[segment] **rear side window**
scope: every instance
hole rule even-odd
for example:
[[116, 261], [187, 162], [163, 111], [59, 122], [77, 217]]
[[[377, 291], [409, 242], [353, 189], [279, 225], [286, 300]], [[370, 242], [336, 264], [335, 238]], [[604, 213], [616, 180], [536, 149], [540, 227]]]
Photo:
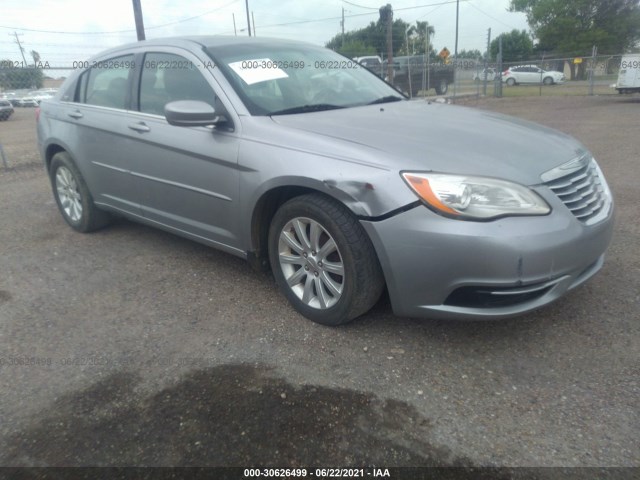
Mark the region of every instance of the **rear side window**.
[[82, 74], [79, 81], [75, 100], [80, 103], [120, 109], [125, 109], [127, 105], [128, 93], [128, 82], [130, 74], [134, 66], [133, 55], [126, 55], [98, 62], [91, 68]]
[[199, 100], [215, 106], [215, 93], [202, 74], [190, 60], [178, 55], [166, 53], [147, 53], [144, 58], [139, 94], [139, 108], [141, 112], [158, 115], [164, 115], [164, 106], [169, 102], [181, 100]]

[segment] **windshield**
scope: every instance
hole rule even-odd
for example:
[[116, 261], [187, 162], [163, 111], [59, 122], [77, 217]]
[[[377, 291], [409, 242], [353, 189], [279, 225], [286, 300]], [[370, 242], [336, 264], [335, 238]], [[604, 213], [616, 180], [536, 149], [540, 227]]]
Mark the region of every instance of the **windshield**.
[[237, 92], [252, 115], [273, 115], [299, 113], [350, 107], [403, 100], [404, 96], [367, 69], [356, 62], [327, 49], [304, 44], [298, 45], [287, 44], [283, 46], [264, 44], [241, 44], [210, 49], [209, 54]]

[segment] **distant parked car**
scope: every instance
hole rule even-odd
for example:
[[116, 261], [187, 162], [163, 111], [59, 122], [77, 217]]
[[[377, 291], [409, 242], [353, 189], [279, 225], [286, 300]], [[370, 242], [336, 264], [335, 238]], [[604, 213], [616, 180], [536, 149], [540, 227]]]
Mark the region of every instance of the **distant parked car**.
[[14, 113], [14, 109], [10, 101], [8, 100], [0, 100], [0, 120], [4, 121], [10, 118], [10, 116]]
[[381, 57], [377, 56], [365, 56], [361, 57], [355, 57], [353, 60], [359, 63], [374, 73], [379, 76], [383, 76], [383, 63]]
[[429, 64], [427, 69], [425, 65], [425, 60], [423, 55], [418, 56], [401, 56], [393, 58], [393, 78], [391, 82], [396, 88], [403, 92], [411, 93], [411, 96], [416, 96], [420, 91], [424, 90], [435, 89], [437, 95], [446, 95], [449, 85], [453, 83], [454, 79], [454, 69], [450, 66], [438, 64]]
[[477, 82], [484, 81], [486, 75], [487, 82], [488, 81], [494, 81], [497, 74], [496, 70], [493, 68], [487, 68], [486, 70], [484, 69], [478, 72], [474, 72], [472, 79]]
[[32, 91], [28, 93], [27, 98], [33, 99], [39, 104], [42, 100], [49, 99], [53, 98], [57, 92], [57, 90], [45, 89], [40, 90]]
[[17, 90], [13, 91], [4, 91], [1, 98], [7, 100], [12, 103], [13, 108], [20, 107], [20, 100], [25, 97], [29, 97], [26, 90]]
[[25, 97], [18, 99], [18, 105], [16, 106], [23, 107], [37, 107], [39, 106], [39, 102], [34, 98], [30, 97]]
[[542, 83], [546, 85], [560, 84], [565, 82], [565, 76], [562, 72], [554, 71], [546, 71], [534, 65], [524, 65], [511, 67], [504, 71], [502, 75], [502, 81], [508, 85], [511, 86], [518, 84], [538, 84]]
[[628, 94], [640, 92], [640, 54], [629, 54], [622, 57], [617, 83], [613, 87], [621, 94]]

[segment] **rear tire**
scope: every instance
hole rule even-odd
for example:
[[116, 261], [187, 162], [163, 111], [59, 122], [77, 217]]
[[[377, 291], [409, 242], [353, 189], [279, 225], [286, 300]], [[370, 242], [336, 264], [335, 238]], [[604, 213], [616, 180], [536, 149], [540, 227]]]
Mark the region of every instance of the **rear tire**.
[[334, 326], [346, 323], [367, 312], [378, 300], [384, 288], [384, 278], [373, 245], [357, 219], [345, 206], [326, 196], [314, 193], [293, 198], [281, 206], [273, 218], [269, 233], [269, 258], [275, 279], [281, 291], [299, 313], [317, 323]]
[[80, 172], [67, 152], [59, 152], [53, 156], [50, 167], [50, 179], [55, 200], [64, 219], [73, 229], [79, 232], [86, 233], [102, 228], [110, 222], [110, 215], [96, 207], [88, 188]]
[[446, 80], [442, 78], [436, 87], [435, 90], [438, 95], [445, 95], [448, 91], [448, 84]]

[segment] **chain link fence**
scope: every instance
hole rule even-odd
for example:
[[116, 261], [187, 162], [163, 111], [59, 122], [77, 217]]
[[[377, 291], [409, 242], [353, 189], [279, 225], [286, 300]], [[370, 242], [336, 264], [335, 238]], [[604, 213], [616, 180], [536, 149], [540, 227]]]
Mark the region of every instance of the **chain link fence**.
[[[517, 62], [504, 62], [486, 61], [482, 58], [474, 59], [452, 59], [447, 63], [433, 60], [425, 61], [423, 55], [409, 57], [403, 56], [393, 57], [390, 78], [388, 64], [383, 56], [356, 56], [355, 59], [411, 97], [427, 97], [445, 94], [449, 97], [474, 96], [507, 97], [540, 96], [605, 95], [618, 94], [614, 86], [617, 81], [623, 54], [576, 57], [540, 56]], [[440, 81], [443, 75], [447, 78], [448, 88], [442, 88]]]
[[[503, 97], [592, 95], [618, 94], [613, 86], [617, 81], [623, 55], [602, 55], [586, 57], [535, 57], [520, 62], [504, 63], [488, 62], [481, 58], [452, 60], [447, 63], [433, 59], [427, 60], [424, 55], [394, 57], [390, 65], [384, 56], [362, 55], [354, 59], [411, 97], [431, 97], [441, 95], [449, 97], [487, 96]], [[37, 66], [24, 66], [16, 62], [3, 61], [0, 67], [0, 98], [10, 101], [15, 108], [38, 106], [40, 99], [50, 97], [73, 70], [80, 67], [75, 65]]]
[[452, 61], [455, 71], [455, 83], [450, 89], [451, 96], [483, 96], [506, 97], [544, 96], [603, 95], [618, 94], [614, 87], [617, 81], [623, 55], [602, 55], [590, 57], [536, 57], [524, 61], [499, 63], [487, 62], [481, 59]]
[[31, 107], [37, 106], [42, 99], [52, 97], [66, 78], [73, 70], [73, 66], [47, 67], [27, 65], [23, 66], [18, 62], [3, 61], [0, 65], [0, 99], [10, 102], [14, 108]]

